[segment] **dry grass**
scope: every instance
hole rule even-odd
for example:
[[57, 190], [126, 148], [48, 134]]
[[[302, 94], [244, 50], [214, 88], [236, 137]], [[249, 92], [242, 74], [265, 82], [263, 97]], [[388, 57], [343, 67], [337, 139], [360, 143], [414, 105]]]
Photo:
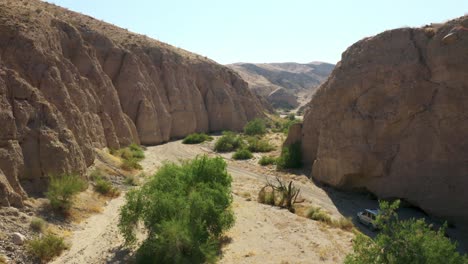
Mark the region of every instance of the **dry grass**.
[[5, 256], [4, 255], [0, 255], [0, 264], [7, 264], [7, 261]]
[[26, 247], [28, 253], [33, 256], [39, 259], [43, 262], [47, 262], [51, 260], [55, 257], [60, 255], [62, 251], [66, 250], [69, 246], [65, 244], [64, 239], [58, 236], [51, 233], [49, 233], [43, 236], [35, 238], [27, 242]]
[[354, 226], [353, 222], [352, 222], [351, 218], [348, 218], [342, 217], [337, 220], [333, 220], [331, 225], [334, 227], [342, 229], [342, 230], [351, 231], [353, 230]]
[[330, 224], [332, 223], [332, 220], [328, 213], [324, 211], [319, 207], [317, 207], [311, 206], [307, 212], [306, 215], [310, 219]]
[[93, 214], [102, 212], [102, 208], [105, 206], [105, 202], [110, 199], [107, 197], [95, 194], [92, 190], [88, 190], [79, 194], [76, 198], [75, 203], [71, 210], [70, 209], [70, 214], [69, 218], [73, 221], [79, 223]]
[[43, 233], [45, 230], [47, 226], [47, 222], [40, 218], [36, 218], [36, 217], [32, 219], [30, 223], [30, 228], [34, 231], [39, 233]]

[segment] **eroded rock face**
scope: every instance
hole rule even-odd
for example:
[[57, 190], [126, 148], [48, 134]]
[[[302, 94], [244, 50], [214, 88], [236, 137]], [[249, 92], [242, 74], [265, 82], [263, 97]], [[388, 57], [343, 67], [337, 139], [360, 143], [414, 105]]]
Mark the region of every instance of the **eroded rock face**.
[[43, 180], [50, 175], [68, 172], [83, 172], [94, 160], [94, 148], [110, 147], [117, 148], [133, 143], [157, 144], [195, 132], [203, 132], [223, 130], [240, 130], [247, 121], [263, 115], [260, 100], [249, 91], [246, 83], [231, 70], [205, 58], [114, 26], [40, 1], [0, 1], [0, 126], [0, 204], [20, 206], [27, 193], [42, 192]]
[[457, 221], [468, 222], [468, 145], [468, 16], [437, 26], [430, 26], [418, 29], [407, 28], [388, 31], [373, 37], [364, 39], [353, 45], [344, 52], [342, 58], [330, 77], [319, 89], [308, 105], [302, 129], [302, 144], [305, 162], [312, 166], [312, 176], [321, 181], [340, 188], [364, 188], [382, 197], [402, 198], [433, 214]]

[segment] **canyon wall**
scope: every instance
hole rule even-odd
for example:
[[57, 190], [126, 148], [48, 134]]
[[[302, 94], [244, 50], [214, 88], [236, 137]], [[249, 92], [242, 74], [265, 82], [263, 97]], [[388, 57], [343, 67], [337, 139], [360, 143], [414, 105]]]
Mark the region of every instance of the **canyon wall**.
[[94, 160], [94, 148], [119, 148], [133, 142], [145, 145], [151, 145], [182, 137], [190, 133], [229, 130], [240, 130], [248, 120], [263, 116], [263, 110], [259, 99], [250, 92], [246, 83], [233, 71], [206, 58], [71, 11], [39, 1], [10, 1], [0, 0], [0, 205], [21, 206], [24, 197], [45, 191], [43, 182], [49, 175], [75, 172], [82, 173]]
[[405, 28], [387, 31], [375, 36], [364, 39], [349, 47], [342, 55], [342, 59], [326, 82], [320, 87], [308, 105], [300, 133], [295, 132], [287, 141], [291, 142], [301, 139], [305, 163], [312, 167], [312, 177], [327, 184], [344, 189], [365, 189], [382, 198], [402, 198], [430, 213], [455, 221], [468, 223], [468, 167], [468, 16], [440, 24], [433, 24], [420, 28]]

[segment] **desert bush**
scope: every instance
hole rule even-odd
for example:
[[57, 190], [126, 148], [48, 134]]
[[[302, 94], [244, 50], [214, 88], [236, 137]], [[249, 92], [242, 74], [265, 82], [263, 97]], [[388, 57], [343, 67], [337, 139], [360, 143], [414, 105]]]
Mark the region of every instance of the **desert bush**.
[[[287, 209], [291, 212], [295, 212], [294, 204], [300, 191], [300, 189], [294, 186], [293, 182], [291, 180], [288, 185], [277, 177], [276, 178], [277, 184], [270, 183], [267, 179], [267, 184], [260, 190], [258, 198], [258, 202], [265, 203], [275, 205]], [[268, 197], [270, 193], [272, 197]], [[273, 199], [272, 203], [269, 203], [272, 201], [269, 199]]]
[[262, 135], [266, 133], [266, 126], [265, 121], [259, 118], [257, 118], [247, 123], [244, 128], [244, 133], [247, 135]]
[[248, 147], [249, 151], [254, 152], [269, 152], [275, 149], [275, 147], [269, 143], [269, 141], [265, 139], [259, 139], [255, 137], [250, 137], [248, 138], [247, 139]]
[[349, 231], [351, 231], [354, 227], [354, 225], [351, 218], [348, 218], [342, 217], [336, 220], [332, 220], [332, 221], [331, 225], [334, 227]]
[[295, 115], [294, 113], [291, 113], [287, 115], [287, 119], [291, 121], [292, 121], [296, 120]]
[[144, 159], [144, 152], [142, 147], [134, 143], [125, 148], [122, 148], [118, 150], [115, 150], [111, 149], [110, 152], [111, 154], [119, 157], [123, 159], [122, 160], [121, 168], [125, 170], [129, 171], [134, 169], [141, 170], [142, 168], [139, 162]]
[[280, 156], [277, 160], [277, 167], [280, 171], [282, 169], [295, 168], [300, 168], [302, 165], [302, 154], [301, 145], [300, 141], [290, 145], [283, 148]]
[[332, 220], [328, 213], [320, 209], [322, 208], [318, 207], [317, 207], [311, 206], [306, 213], [306, 217], [310, 218], [310, 219], [322, 222], [329, 224], [332, 224]]
[[119, 195], [120, 193], [120, 191], [115, 187], [114, 187], [110, 181], [104, 178], [99, 178], [95, 180], [94, 186], [94, 190], [99, 193], [103, 195], [111, 197], [115, 197]]
[[251, 159], [253, 156], [251, 152], [247, 149], [241, 148], [242, 149], [238, 149], [233, 155], [233, 159], [238, 160], [244, 160]]
[[143, 167], [139, 164], [139, 160], [134, 158], [130, 158], [132, 159], [123, 159], [122, 162], [121, 167], [123, 170], [130, 171], [134, 169], [139, 170], [143, 169], [141, 168]]
[[359, 233], [353, 243], [353, 252], [346, 257], [345, 263], [349, 264], [366, 263], [413, 263], [417, 264], [430, 263], [439, 263], [464, 264], [468, 263], [468, 257], [457, 252], [457, 244], [444, 236], [445, 226], [437, 231], [432, 230], [431, 226], [422, 219], [399, 220], [395, 211], [399, 206], [398, 200], [393, 203], [384, 202], [380, 202], [380, 212], [376, 220], [376, 224], [382, 229], [374, 240]]
[[271, 164], [276, 164], [276, 158], [271, 156], [262, 156], [260, 160], [259, 159], [259, 164], [262, 166], [273, 165]]
[[30, 228], [34, 231], [39, 233], [43, 233], [45, 231], [47, 224], [44, 220], [40, 218], [35, 217], [31, 220], [30, 224]]
[[226, 162], [220, 157], [212, 158], [202, 156], [190, 161], [186, 161], [179, 165], [171, 163], [166, 164], [140, 188], [129, 191], [126, 197], [126, 204], [121, 208], [119, 227], [125, 239], [127, 245], [134, 245], [136, 241], [135, 230], [139, 223], [143, 223], [148, 235], [137, 251], [137, 262], [144, 263], [200, 263], [213, 262], [219, 249], [219, 241], [222, 234], [234, 224], [234, 217], [231, 205], [232, 201], [231, 188], [232, 177], [228, 174]]
[[64, 241], [64, 239], [53, 234], [49, 233], [41, 237], [36, 238], [31, 240], [26, 243], [27, 252], [33, 256], [38, 258], [42, 261], [47, 262], [51, 260], [55, 257], [60, 255], [62, 251], [68, 248]]
[[51, 207], [55, 210], [63, 212], [67, 212], [73, 204], [72, 200], [75, 195], [87, 188], [87, 183], [77, 175], [73, 174], [65, 174], [59, 177], [51, 175], [48, 190], [45, 196], [49, 199]]
[[90, 180], [94, 181], [96, 180], [104, 177], [104, 172], [103, 174], [102, 170], [98, 169], [95, 169], [90, 173], [89, 178]]
[[194, 133], [185, 137], [183, 141], [181, 142], [184, 144], [196, 144], [201, 143], [205, 141], [209, 141], [213, 140], [213, 137], [210, 136], [203, 133]]
[[228, 152], [233, 151], [239, 148], [243, 145], [242, 138], [232, 132], [223, 132], [223, 136], [216, 141], [215, 145], [214, 150], [218, 152]]
[[5, 256], [4, 255], [0, 255], [0, 264], [7, 264], [7, 260]]
[[271, 188], [266, 187], [268, 186], [264, 186], [259, 192], [257, 201], [260, 203], [271, 205], [275, 205], [275, 201], [274, 190]]

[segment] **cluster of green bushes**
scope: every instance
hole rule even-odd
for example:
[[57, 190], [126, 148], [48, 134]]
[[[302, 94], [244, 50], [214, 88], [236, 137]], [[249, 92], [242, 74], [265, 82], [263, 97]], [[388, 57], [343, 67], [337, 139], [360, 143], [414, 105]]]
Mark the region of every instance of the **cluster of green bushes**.
[[295, 168], [300, 168], [302, 165], [302, 156], [301, 143], [297, 142], [283, 148], [280, 156], [277, 160], [277, 169], [282, 170], [282, 169]]
[[48, 189], [45, 196], [49, 199], [50, 205], [54, 210], [64, 213], [67, 213], [71, 208], [73, 204], [73, 197], [80, 192], [86, 190], [88, 185], [86, 181], [81, 178], [77, 175], [73, 174], [65, 174], [61, 176], [51, 176]]
[[213, 140], [213, 137], [203, 133], [194, 133], [187, 136], [186, 136], [182, 142], [184, 144], [198, 144], [206, 141], [210, 141]]
[[231, 188], [232, 177], [228, 174], [226, 162], [220, 157], [212, 158], [202, 156], [190, 161], [184, 162], [180, 165], [171, 163], [163, 165], [155, 175], [139, 189], [131, 190], [126, 196], [126, 203], [121, 210], [119, 226], [128, 246], [136, 243], [135, 229], [141, 222], [147, 231], [148, 235], [137, 251], [137, 263], [206, 263], [214, 262], [220, 249], [220, 239], [222, 234], [234, 224], [234, 216], [231, 205], [232, 201]]
[[272, 132], [281, 132], [287, 135], [290, 127], [294, 124], [302, 122], [300, 120], [296, 119], [294, 114], [290, 114], [284, 118], [278, 119], [270, 124]]
[[110, 152], [111, 154], [119, 157], [122, 158], [122, 163], [121, 168], [125, 170], [129, 171], [134, 169], [141, 170], [142, 168], [139, 162], [144, 159], [144, 152], [141, 146], [138, 145], [134, 143], [127, 147], [116, 150], [111, 149]]
[[224, 133], [223, 131], [223, 136], [218, 139], [215, 144], [214, 149], [215, 151], [220, 152], [228, 152], [236, 150], [244, 145], [242, 138], [238, 135], [237, 136], [234, 132], [226, 131]]
[[399, 220], [396, 210], [399, 206], [399, 201], [395, 201], [394, 203], [380, 202], [380, 210], [376, 222], [377, 226], [381, 230], [375, 239], [370, 238], [359, 233], [353, 243], [353, 252], [346, 257], [345, 263], [349, 264], [368, 263], [414, 263], [418, 264], [429, 263], [440, 263], [463, 264], [468, 263], [468, 257], [457, 252], [457, 244], [444, 236], [445, 226], [436, 232], [424, 220], [420, 219]]
[[92, 173], [91, 171], [90, 177], [91, 179], [94, 183], [94, 190], [99, 193], [106, 196], [112, 197], [116, 197], [120, 195], [120, 192], [118, 188], [114, 187], [110, 181], [104, 176], [101, 170], [96, 169]]

